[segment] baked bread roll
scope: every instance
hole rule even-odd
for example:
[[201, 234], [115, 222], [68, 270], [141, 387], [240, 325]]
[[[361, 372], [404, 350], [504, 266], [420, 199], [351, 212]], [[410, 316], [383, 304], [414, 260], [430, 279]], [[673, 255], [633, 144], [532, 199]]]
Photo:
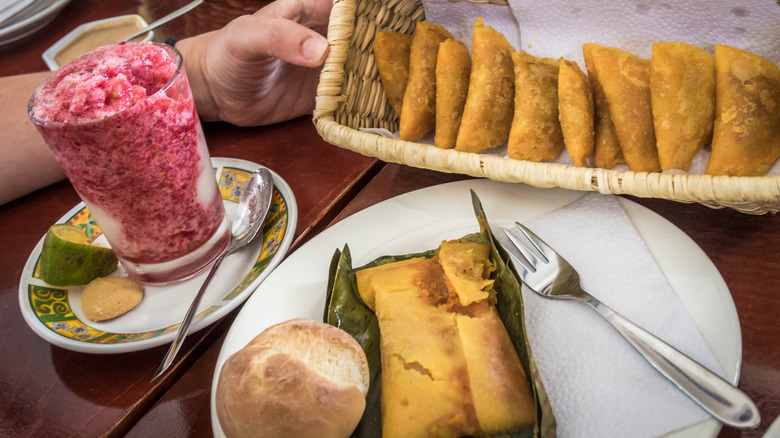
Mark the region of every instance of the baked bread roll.
[[215, 400], [220, 424], [227, 437], [326, 437], [341, 438], [349, 436], [354, 430], [362, 417], [369, 380], [368, 364], [361, 346], [346, 332], [327, 324], [304, 319], [293, 319], [268, 328], [226, 361], [220, 373]]

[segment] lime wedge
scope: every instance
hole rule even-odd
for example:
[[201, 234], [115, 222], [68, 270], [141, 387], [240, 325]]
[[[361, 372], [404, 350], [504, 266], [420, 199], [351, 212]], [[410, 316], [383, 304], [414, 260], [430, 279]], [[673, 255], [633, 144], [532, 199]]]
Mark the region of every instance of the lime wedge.
[[106, 276], [115, 270], [118, 265], [118, 259], [110, 248], [89, 244], [86, 236], [82, 230], [74, 226], [65, 224], [57, 224], [50, 227], [45, 235], [40, 260], [40, 274], [42, 279], [51, 285], [60, 286], [83, 285], [88, 283], [96, 278]]

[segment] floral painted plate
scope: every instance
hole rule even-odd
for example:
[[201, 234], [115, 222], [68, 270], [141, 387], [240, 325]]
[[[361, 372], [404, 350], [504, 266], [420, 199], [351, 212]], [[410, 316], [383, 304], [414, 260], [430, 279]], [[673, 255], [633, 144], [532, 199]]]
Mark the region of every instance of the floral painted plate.
[[[91, 353], [119, 353], [147, 349], [171, 342], [192, 300], [206, 277], [207, 271], [182, 283], [163, 286], [145, 286], [144, 297], [139, 305], [126, 314], [108, 321], [94, 322], [85, 318], [81, 308], [81, 296], [84, 286], [58, 287], [49, 285], [39, 277], [39, 262], [43, 239], [42, 237], [28, 259], [21, 276], [19, 291], [20, 306], [25, 320], [34, 332], [50, 343], [69, 350]], [[297, 222], [297, 208], [294, 196], [288, 184], [278, 175], [272, 171], [274, 183], [271, 211], [262, 229], [263, 236], [225, 259], [202, 300], [190, 329], [191, 334], [217, 321], [247, 299], [257, 287], [283, 259], [292, 241]], [[232, 220], [244, 185], [258, 165], [249, 161], [230, 158], [211, 158], [228, 217]], [[68, 223], [84, 229], [91, 242], [109, 245], [83, 203], [79, 203], [57, 222]], [[121, 265], [112, 275], [126, 275]]]

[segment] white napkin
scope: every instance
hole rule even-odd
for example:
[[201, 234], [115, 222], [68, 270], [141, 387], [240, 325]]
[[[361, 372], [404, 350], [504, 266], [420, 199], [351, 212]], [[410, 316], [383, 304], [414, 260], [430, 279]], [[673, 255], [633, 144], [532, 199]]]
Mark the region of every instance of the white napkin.
[[[780, 65], [780, 4], [770, 0], [682, 0], [666, 2], [605, 2], [598, 0], [510, 0], [507, 6], [447, 0], [423, 0], [426, 20], [444, 27], [470, 48], [474, 21], [479, 15], [484, 18], [485, 24], [502, 33], [516, 50], [525, 50], [534, 56], [573, 59], [584, 69], [582, 46], [589, 42], [620, 48], [647, 59], [651, 57], [652, 41], [682, 41], [696, 45], [713, 53], [714, 44], [724, 44], [752, 52]], [[703, 174], [709, 155], [709, 148], [705, 147], [695, 158], [689, 174]], [[573, 162], [565, 150], [555, 162], [569, 165]], [[771, 167], [768, 175], [780, 174], [780, 160]], [[625, 164], [613, 168], [619, 171], [629, 170]], [[432, 135], [420, 142], [433, 144]], [[485, 153], [496, 156], [496, 150]]]
[[775, 63], [780, 63], [780, 5], [770, 0], [710, 0], [683, 0], [667, 2], [641, 1], [602, 2], [595, 0], [549, 0], [542, 2], [526, 0], [508, 0], [522, 32], [522, 48], [535, 56], [558, 57], [574, 60], [584, 67], [581, 48], [584, 43], [593, 42], [608, 46], [618, 47], [649, 60], [653, 41], [681, 41], [696, 45], [712, 53], [715, 44], [726, 44], [758, 54]]
[[425, 12], [426, 21], [443, 26], [453, 34], [454, 38], [462, 42], [471, 49], [472, 38], [474, 22], [477, 17], [483, 17], [486, 26], [490, 26], [502, 33], [513, 47], [519, 50], [521, 39], [520, 33], [522, 28], [519, 24], [510, 6], [503, 6], [488, 4], [483, 4], [466, 1], [438, 0], [424, 0], [423, 4]]
[[621, 48], [649, 60], [653, 41], [684, 41], [712, 52], [715, 44], [726, 44], [758, 54], [777, 64], [780, 62], [780, 5], [771, 0], [741, 0], [737, 2], [729, 0], [682, 0], [671, 2], [605, 2], [597, 0], [509, 0], [509, 6], [503, 6], [446, 0], [424, 0], [423, 4], [427, 21], [444, 26], [457, 38], [469, 45], [475, 17], [482, 16], [486, 24], [503, 33], [517, 50], [525, 50], [535, 56], [556, 58], [561, 57], [576, 61], [583, 67], [582, 45], [589, 42]]
[[[657, 371], [593, 309], [583, 303], [542, 298], [531, 291], [524, 290], [526, 324], [532, 350], [556, 416], [559, 437], [654, 437], [706, 420], [708, 415], [684, 395]], [[640, 236], [614, 196], [591, 193], [570, 204], [525, 224], [565, 257], [580, 274], [584, 288], [611, 308], [685, 353], [721, 376], [725, 375], [688, 314], [666, 280]]]

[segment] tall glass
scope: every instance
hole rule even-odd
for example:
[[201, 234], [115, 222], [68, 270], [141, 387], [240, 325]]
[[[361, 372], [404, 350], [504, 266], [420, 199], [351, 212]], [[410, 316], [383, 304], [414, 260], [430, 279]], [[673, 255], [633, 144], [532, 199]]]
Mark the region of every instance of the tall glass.
[[122, 43], [99, 48], [61, 67], [34, 92], [28, 108], [28, 113], [130, 276], [147, 283], [167, 283], [188, 278], [207, 267], [229, 243], [229, 230], [223, 205], [181, 56], [172, 46], [156, 43]]

